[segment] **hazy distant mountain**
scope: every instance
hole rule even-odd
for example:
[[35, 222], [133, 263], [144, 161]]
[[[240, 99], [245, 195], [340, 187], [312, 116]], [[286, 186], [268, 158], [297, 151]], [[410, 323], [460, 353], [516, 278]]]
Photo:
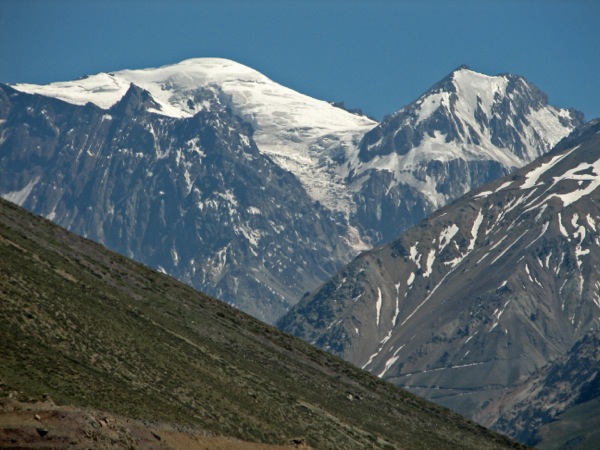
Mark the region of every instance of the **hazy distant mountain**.
[[[600, 327], [600, 202], [600, 120], [579, 129], [550, 153], [512, 176], [487, 185], [441, 209], [390, 243], [361, 255], [311, 295], [304, 298], [279, 323], [282, 329], [343, 357], [389, 381], [472, 417], [491, 400], [526, 381], [535, 371], [567, 353], [577, 340]], [[501, 429], [517, 437], [519, 431], [508, 426]], [[494, 423], [499, 417], [487, 417], [488, 424]], [[536, 420], [526, 414], [519, 420]]]
[[248, 67], [224, 59], [193, 59], [163, 68], [102, 73], [73, 81], [44, 85], [0, 85], [0, 195], [64, 226], [212, 294], [270, 323], [276, 320], [307, 291], [313, 290], [357, 253], [393, 236], [460, 194], [526, 163], [546, 150], [582, 120], [580, 114], [548, 106], [544, 95], [521, 78], [512, 76], [488, 77], [461, 67], [424, 96], [378, 125], [372, 120], [287, 89]]
[[[181, 283], [79, 237], [0, 198], [0, 430], [0, 448], [29, 448], [62, 449], [85, 444], [94, 448], [207, 448], [194, 440], [194, 435], [223, 436], [292, 448], [291, 440], [307, 448], [325, 449], [456, 448], [487, 449], [520, 448], [515, 442], [481, 427], [448, 410], [420, 399], [279, 331], [219, 301], [210, 298]], [[231, 441], [218, 448], [260, 448]], [[19, 404], [20, 412], [11, 405], [17, 399], [44, 402]], [[53, 399], [63, 407], [40, 412]], [[174, 432], [191, 434], [189, 440], [174, 438]], [[146, 432], [139, 431], [141, 420]]]

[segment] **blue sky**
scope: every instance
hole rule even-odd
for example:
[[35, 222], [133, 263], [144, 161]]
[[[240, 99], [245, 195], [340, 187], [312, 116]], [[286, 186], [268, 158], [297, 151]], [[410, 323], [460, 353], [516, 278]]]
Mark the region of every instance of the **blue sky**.
[[194, 57], [226, 57], [248, 65], [280, 83], [314, 97], [331, 101], [342, 101], [379, 119], [413, 100], [459, 65], [467, 64], [474, 70], [491, 75], [508, 72], [523, 75], [547, 93], [552, 104], [579, 109], [590, 119], [600, 115], [600, 0], [480, 0], [476, 1], [324, 0], [203, 0], [117, 0], [0, 0], [0, 82], [46, 83], [73, 79], [87, 74], [130, 68], [155, 67]]

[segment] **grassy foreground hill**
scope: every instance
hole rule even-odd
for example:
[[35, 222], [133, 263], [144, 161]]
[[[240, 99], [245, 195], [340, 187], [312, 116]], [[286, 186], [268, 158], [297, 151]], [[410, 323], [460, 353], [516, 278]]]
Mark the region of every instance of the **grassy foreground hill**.
[[185, 285], [72, 234], [0, 198], [0, 393], [6, 398], [10, 392], [18, 392], [23, 399], [35, 400], [50, 396], [57, 404], [91, 408], [142, 421], [166, 423], [253, 442], [284, 444], [299, 436], [313, 448], [520, 448], [517, 444], [445, 409], [425, 401], [256, 320]]

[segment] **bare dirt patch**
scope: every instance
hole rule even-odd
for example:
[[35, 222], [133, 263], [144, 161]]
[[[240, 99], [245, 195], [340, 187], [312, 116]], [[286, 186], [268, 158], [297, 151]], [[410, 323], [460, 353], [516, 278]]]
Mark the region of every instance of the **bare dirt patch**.
[[155, 424], [118, 416], [97, 410], [57, 405], [49, 398], [39, 402], [25, 402], [17, 400], [14, 395], [0, 400], [0, 448], [7, 449], [133, 449], [137, 448], [190, 450], [195, 449], [228, 450], [275, 450], [308, 449], [298, 438], [295, 443], [280, 446], [242, 441], [229, 437], [213, 436], [201, 431], [159, 423]]

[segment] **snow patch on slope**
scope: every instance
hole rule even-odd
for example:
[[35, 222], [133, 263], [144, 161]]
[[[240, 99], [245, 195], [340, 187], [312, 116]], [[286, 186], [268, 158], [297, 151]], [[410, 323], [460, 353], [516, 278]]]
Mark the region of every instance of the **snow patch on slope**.
[[459, 96], [465, 100], [465, 115], [472, 116], [479, 105], [484, 113], [490, 118], [492, 114], [492, 108], [496, 96], [504, 97], [508, 83], [508, 79], [503, 76], [489, 76], [472, 71], [468, 69], [464, 69], [454, 72], [454, 85], [456, 86]]
[[21, 206], [25, 203], [31, 192], [40, 179], [39, 176], [30, 181], [29, 183], [20, 190], [7, 193], [2, 195], [4, 199]]

